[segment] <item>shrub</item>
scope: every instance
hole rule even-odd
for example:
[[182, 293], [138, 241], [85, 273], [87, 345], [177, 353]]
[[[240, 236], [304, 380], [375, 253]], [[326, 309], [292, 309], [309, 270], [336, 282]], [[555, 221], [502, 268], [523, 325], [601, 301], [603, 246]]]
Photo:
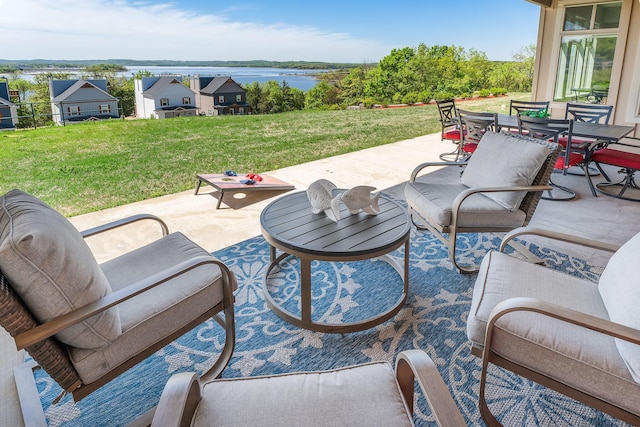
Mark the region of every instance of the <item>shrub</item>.
[[454, 98], [454, 94], [450, 92], [444, 91], [439, 91], [434, 94], [434, 99], [438, 101], [443, 100], [450, 99]]
[[414, 104], [420, 100], [419, 98], [419, 94], [418, 94], [414, 92], [408, 92], [402, 99], [402, 103], [411, 105]]
[[478, 91], [478, 95], [481, 97], [487, 97], [491, 95], [491, 93], [489, 89], [482, 89]]
[[507, 93], [507, 89], [503, 87], [492, 87], [494, 88], [490, 88], [490, 92], [495, 96], [499, 96], [506, 95]]

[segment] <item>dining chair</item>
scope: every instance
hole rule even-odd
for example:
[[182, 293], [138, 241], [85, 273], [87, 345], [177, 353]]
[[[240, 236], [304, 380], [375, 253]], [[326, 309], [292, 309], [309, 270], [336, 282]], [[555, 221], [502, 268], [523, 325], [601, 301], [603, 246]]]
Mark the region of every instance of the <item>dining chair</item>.
[[548, 111], [550, 102], [548, 101], [526, 101], [510, 100], [510, 115], [529, 115], [533, 113], [539, 113], [543, 112]]
[[[169, 233], [165, 222], [152, 215], [140, 214], [80, 232], [66, 218], [37, 198], [20, 190], [13, 190], [0, 197], [0, 323], [14, 339], [17, 350], [26, 350], [32, 358], [14, 369], [17, 389], [25, 425], [46, 425], [32, 370], [41, 367], [75, 402], [87, 396], [204, 322], [213, 319], [226, 330], [224, 343], [211, 343], [202, 349], [211, 353], [211, 363], [202, 377], [213, 378], [218, 377], [231, 358], [235, 346], [234, 292], [237, 287], [235, 276], [223, 263], [179, 232]], [[99, 265], [84, 239], [100, 235], [121, 227], [131, 227], [141, 222], [158, 224], [159, 238]], [[143, 381], [154, 381], [150, 376]]]
[[[598, 142], [593, 144], [588, 151], [585, 158], [585, 162], [589, 163], [594, 163], [606, 181], [598, 183], [594, 185], [590, 175], [586, 175], [593, 195], [596, 196], [596, 189], [602, 194], [630, 201], [640, 201], [640, 188], [637, 184], [635, 178], [635, 173], [640, 171], [640, 138], [628, 137], [614, 144], [609, 144], [606, 142]], [[619, 168], [617, 172], [623, 175], [623, 179], [617, 182], [613, 182], [601, 166], [601, 164], [609, 165]]]
[[463, 157], [467, 158], [473, 154], [485, 133], [489, 131], [493, 132], [497, 131], [497, 113], [479, 112], [458, 109], [458, 118], [462, 132], [460, 139], [460, 149]]
[[439, 156], [442, 161], [456, 161], [461, 157], [460, 142], [462, 138], [462, 134], [459, 121], [457, 119], [457, 110], [454, 99], [448, 99], [446, 100], [435, 101], [439, 112], [441, 127], [441, 140], [451, 140], [455, 145], [455, 150], [449, 153], [443, 153]]
[[[578, 103], [574, 103], [568, 102], [565, 112], [565, 119], [572, 119], [578, 122], [609, 124], [613, 108], [613, 105], [602, 105]], [[571, 149], [585, 154], [589, 144], [593, 143], [596, 140], [587, 138], [574, 138], [572, 140]], [[566, 136], [560, 136], [558, 142], [563, 146], [567, 147], [567, 140]], [[568, 174], [583, 175], [584, 170], [577, 170], [567, 170]], [[599, 175], [598, 169], [588, 168], [588, 171], [591, 176], [595, 176]]]
[[[559, 171], [563, 173], [570, 167], [581, 165], [585, 165], [585, 155], [574, 151], [569, 148], [571, 145], [574, 120], [539, 118], [523, 116], [518, 116], [519, 133], [525, 135], [538, 139], [550, 141], [557, 143], [560, 136], [566, 136], [568, 143], [563, 148], [554, 165], [554, 171]], [[554, 183], [551, 177], [548, 182], [552, 187], [542, 198], [546, 200], [561, 201], [567, 201], [572, 200], [576, 197], [576, 193], [570, 188]]]

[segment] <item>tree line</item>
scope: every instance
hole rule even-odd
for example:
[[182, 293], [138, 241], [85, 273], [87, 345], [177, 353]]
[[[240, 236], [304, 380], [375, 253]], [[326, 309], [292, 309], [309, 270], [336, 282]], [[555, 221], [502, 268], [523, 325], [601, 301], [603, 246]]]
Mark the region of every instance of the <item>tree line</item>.
[[[414, 48], [408, 47], [394, 49], [377, 64], [367, 64], [329, 71], [318, 75], [318, 83], [307, 92], [291, 87], [286, 82], [269, 81], [265, 83], [256, 82], [243, 85], [254, 113], [269, 114], [304, 109], [343, 109], [349, 106], [357, 105], [369, 108], [378, 105], [427, 103], [433, 100], [504, 94], [509, 91], [526, 92], [531, 91], [535, 53], [535, 45], [526, 46], [509, 61], [499, 62], [489, 61], [485, 53], [473, 49], [467, 50], [461, 47], [437, 45], [431, 46], [422, 43]], [[51, 113], [48, 80], [75, 78], [71, 73], [59, 72], [48, 72], [35, 75], [34, 83], [20, 79], [9, 79], [9, 86], [20, 92], [20, 127], [34, 126], [33, 120], [46, 121]], [[111, 64], [94, 64], [83, 69], [82, 78], [107, 80], [110, 94], [119, 99], [123, 116], [130, 116], [135, 113], [134, 92], [134, 79], [152, 75], [148, 72], [141, 72], [130, 78], [117, 75], [118, 68]]]

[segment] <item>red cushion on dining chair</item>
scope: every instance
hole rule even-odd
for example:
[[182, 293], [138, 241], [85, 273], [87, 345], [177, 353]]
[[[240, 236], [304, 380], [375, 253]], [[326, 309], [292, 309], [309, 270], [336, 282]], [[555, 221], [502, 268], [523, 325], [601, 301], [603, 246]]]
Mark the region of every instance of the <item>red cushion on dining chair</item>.
[[442, 138], [445, 139], [451, 140], [455, 140], [459, 141], [461, 138], [461, 134], [459, 129], [452, 129], [447, 131], [446, 131], [442, 134]]
[[565, 166], [565, 156], [563, 155], [559, 156], [554, 166], [554, 169], [558, 169], [560, 170], [569, 168], [577, 165], [583, 162], [584, 158], [582, 154], [574, 152], [570, 152], [569, 155], [569, 159], [567, 164]]
[[476, 150], [478, 146], [478, 144], [474, 143], [468, 143], [464, 145], [463, 144], [462, 151], [463, 151], [467, 153], [474, 153]]
[[634, 170], [640, 170], [640, 154], [608, 148], [604, 148], [594, 152], [590, 159], [592, 161]]

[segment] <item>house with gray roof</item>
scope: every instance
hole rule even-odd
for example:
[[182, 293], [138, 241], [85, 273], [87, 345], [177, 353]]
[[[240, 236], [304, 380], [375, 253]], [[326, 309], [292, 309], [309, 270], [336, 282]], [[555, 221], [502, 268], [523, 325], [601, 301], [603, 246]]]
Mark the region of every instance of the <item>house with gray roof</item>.
[[190, 81], [190, 87], [196, 92], [196, 104], [202, 114], [210, 116], [228, 114], [251, 114], [251, 106], [247, 103], [246, 96], [246, 91], [230, 77], [211, 77], [193, 76]]
[[14, 130], [18, 122], [17, 106], [11, 102], [9, 93], [8, 82], [4, 81], [0, 81], [0, 130]]
[[136, 116], [139, 118], [170, 118], [182, 116], [195, 116], [197, 112], [195, 92], [182, 83], [182, 76], [161, 76], [159, 77], [146, 77], [135, 80], [135, 98]]
[[65, 124], [89, 120], [99, 120], [113, 118], [119, 118], [118, 99], [108, 93], [107, 79], [93, 80], [80, 80], [50, 80], [49, 84], [53, 119], [58, 124]]

